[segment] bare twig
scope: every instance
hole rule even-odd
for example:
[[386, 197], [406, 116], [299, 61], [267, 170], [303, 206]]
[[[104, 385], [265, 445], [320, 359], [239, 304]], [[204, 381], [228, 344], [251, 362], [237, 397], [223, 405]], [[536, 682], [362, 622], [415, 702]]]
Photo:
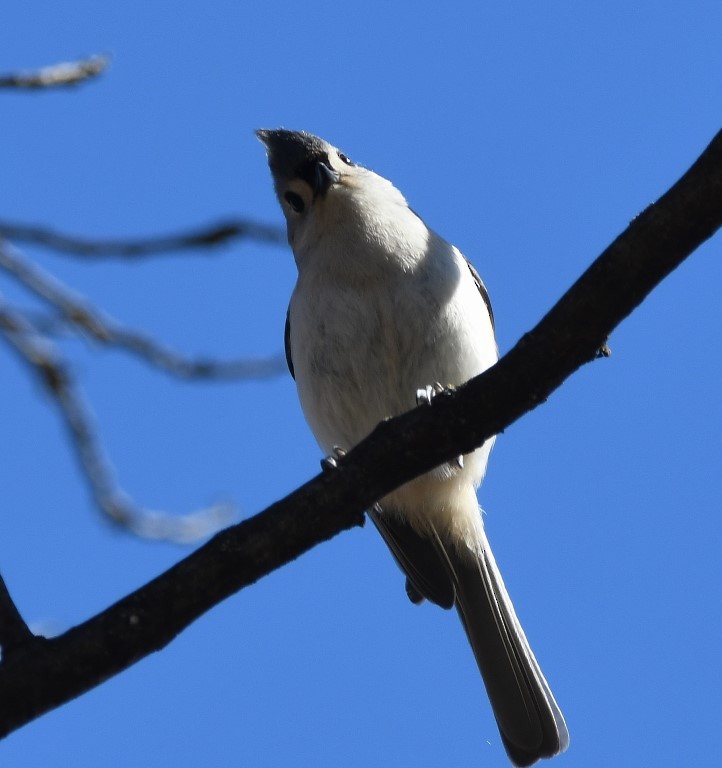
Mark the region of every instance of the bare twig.
[[67, 235], [39, 225], [29, 225], [0, 220], [0, 235], [10, 240], [42, 246], [51, 250], [78, 257], [91, 259], [112, 258], [134, 259], [186, 250], [209, 249], [239, 239], [247, 239], [273, 244], [286, 244], [286, 231], [271, 225], [264, 225], [247, 219], [233, 218], [174, 234], [133, 239], [93, 239]]
[[209, 543], [148, 584], [81, 625], [0, 665], [0, 735], [6, 734], [97, 685], [165, 645], [211, 607], [318, 544], [359, 522], [364, 509], [410, 479], [477, 447], [541, 403], [578, 368], [592, 360], [612, 330], [639, 305], [662, 280], [722, 225], [722, 131], [688, 171], [660, 200], [637, 217], [621, 236], [599, 257], [540, 323], [494, 366], [453, 393], [436, 397], [432, 403], [380, 424], [374, 432], [340, 461], [339, 470], [322, 474], [255, 517], [216, 535]]
[[54, 344], [39, 334], [26, 317], [10, 308], [0, 294], [0, 330], [24, 363], [38, 376], [56, 404], [70, 434], [71, 441], [98, 507], [111, 522], [142, 537], [188, 543], [210, 535], [231, 521], [232, 511], [228, 505], [219, 505], [182, 516], [176, 517], [160, 512], [141, 508], [117, 485], [112, 467], [105, 456], [92, 424], [92, 420], [81, 394]]
[[60, 63], [44, 67], [38, 70], [0, 75], [0, 88], [8, 88], [26, 90], [32, 90], [46, 88], [75, 86], [84, 81], [96, 77], [106, 70], [109, 64], [109, 57], [96, 55], [81, 60]]
[[[23, 255], [0, 239], [0, 266], [16, 278], [35, 294], [60, 312], [62, 317], [71, 325], [95, 341], [104, 345], [118, 347], [137, 355], [156, 366], [175, 376], [191, 379], [251, 379], [268, 378], [282, 374], [286, 369], [285, 361], [281, 356], [253, 359], [240, 359], [228, 361], [218, 361], [206, 358], [188, 359], [165, 347], [146, 335], [120, 326], [86, 301], [76, 295], [55, 277], [27, 259]], [[33, 322], [30, 315], [24, 314], [25, 318], [33, 325], [35, 331], [41, 330]]]

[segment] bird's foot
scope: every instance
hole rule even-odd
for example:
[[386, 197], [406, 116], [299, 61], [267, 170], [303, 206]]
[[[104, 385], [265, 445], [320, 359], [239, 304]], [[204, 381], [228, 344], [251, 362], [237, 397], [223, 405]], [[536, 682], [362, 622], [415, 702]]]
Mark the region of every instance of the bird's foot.
[[433, 385], [429, 385], [416, 391], [416, 402], [417, 406], [426, 405], [430, 405], [435, 396], [444, 392], [446, 388], [437, 381]]
[[612, 354], [612, 350], [608, 345], [606, 341], [605, 341], [600, 348], [596, 351], [595, 355], [595, 359], [606, 358], [610, 357]]
[[346, 450], [338, 446], [334, 446], [332, 454], [323, 458], [320, 463], [323, 471], [329, 471], [339, 469], [339, 461], [347, 454]]

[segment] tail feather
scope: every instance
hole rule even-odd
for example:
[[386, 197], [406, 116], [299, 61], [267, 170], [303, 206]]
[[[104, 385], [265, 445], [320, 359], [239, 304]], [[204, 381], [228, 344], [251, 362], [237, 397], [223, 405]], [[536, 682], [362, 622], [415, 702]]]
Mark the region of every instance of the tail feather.
[[449, 609], [455, 603], [483, 679], [506, 751], [515, 766], [528, 766], [543, 758], [551, 757], [565, 750], [569, 743], [569, 734], [562, 714], [534, 656], [518, 619], [483, 530], [478, 552], [459, 552], [457, 547], [446, 545], [438, 535], [422, 536], [398, 516], [377, 507], [369, 514], [407, 577], [407, 592], [412, 602], [420, 602], [424, 597]]
[[482, 676], [507, 753], [516, 766], [529, 766], [541, 758], [551, 757], [565, 750], [569, 743], [569, 735], [565, 721], [521, 627], [488, 543], [484, 537], [481, 558], [468, 558], [451, 553], [456, 579], [456, 606]]

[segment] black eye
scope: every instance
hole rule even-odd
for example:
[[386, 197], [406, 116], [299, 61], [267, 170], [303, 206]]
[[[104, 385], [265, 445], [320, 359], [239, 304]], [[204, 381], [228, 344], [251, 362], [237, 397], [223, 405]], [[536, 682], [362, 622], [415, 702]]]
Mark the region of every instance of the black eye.
[[305, 206], [304, 202], [300, 195], [292, 191], [287, 191], [284, 195], [285, 200], [296, 213], [300, 213], [304, 211]]
[[353, 166], [354, 164], [345, 154], [337, 150], [337, 154], [340, 160], [346, 164], [350, 166]]

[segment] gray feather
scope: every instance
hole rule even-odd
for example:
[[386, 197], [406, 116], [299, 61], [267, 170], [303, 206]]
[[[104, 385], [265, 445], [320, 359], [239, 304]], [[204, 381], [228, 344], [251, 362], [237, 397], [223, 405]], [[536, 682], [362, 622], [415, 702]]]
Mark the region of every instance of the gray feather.
[[462, 557], [454, 551], [450, 552], [457, 576], [456, 589], [456, 605], [486, 687], [505, 747], [513, 763], [518, 766], [529, 766], [541, 758], [550, 757], [566, 749], [569, 742], [569, 734], [562, 714], [543, 675], [520, 624], [485, 535], [482, 556], [478, 558]]
[[417, 604], [427, 599], [444, 608], [449, 609], [454, 606], [456, 595], [453, 579], [444, 553], [439, 551], [433, 539], [421, 536], [399, 516], [385, 512], [378, 505], [368, 513], [390, 550], [400, 568], [407, 576], [406, 590], [411, 601]]
[[425, 598], [446, 608], [455, 605], [465, 630], [485, 685], [506, 751], [515, 766], [529, 766], [541, 758], [551, 757], [567, 748], [569, 741], [569, 734], [562, 714], [541, 671], [520, 624], [485, 535], [481, 544], [482, 554], [460, 553], [457, 548], [443, 543], [439, 537], [421, 536], [398, 516], [377, 507], [370, 515], [407, 578], [407, 592], [413, 603]]

